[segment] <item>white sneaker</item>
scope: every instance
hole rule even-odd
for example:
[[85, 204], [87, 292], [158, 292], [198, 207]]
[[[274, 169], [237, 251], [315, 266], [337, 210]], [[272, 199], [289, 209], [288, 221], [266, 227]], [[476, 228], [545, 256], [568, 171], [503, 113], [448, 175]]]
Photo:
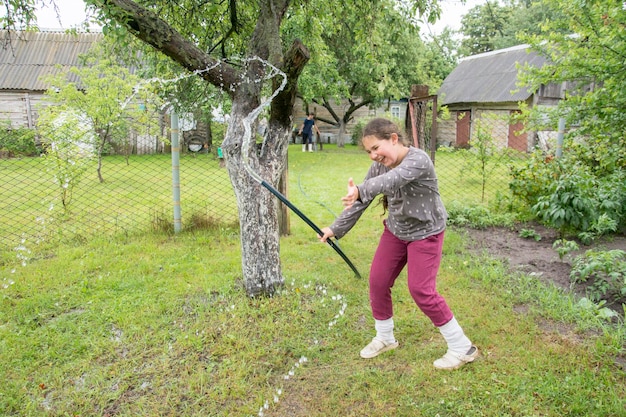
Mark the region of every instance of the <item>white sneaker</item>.
[[373, 358], [386, 351], [392, 350], [398, 347], [399, 343], [396, 341], [390, 343], [374, 337], [370, 343], [366, 347], [361, 350], [360, 355], [361, 357], [366, 359]]

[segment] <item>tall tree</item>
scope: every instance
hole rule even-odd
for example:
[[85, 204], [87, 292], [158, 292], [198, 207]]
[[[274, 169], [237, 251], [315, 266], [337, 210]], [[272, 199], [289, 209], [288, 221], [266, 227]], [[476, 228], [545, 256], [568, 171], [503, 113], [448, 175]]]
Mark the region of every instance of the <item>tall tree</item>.
[[[353, 118], [355, 112], [362, 107], [378, 107], [385, 99], [406, 97], [412, 84], [429, 82], [428, 62], [426, 58], [426, 48], [421, 41], [417, 24], [410, 18], [411, 12], [399, 6], [397, 1], [383, 1], [373, 2], [348, 2], [343, 5], [341, 14], [328, 12], [333, 2], [320, 2], [306, 5], [306, 11], [287, 22], [285, 33], [291, 36], [305, 36], [311, 40], [312, 59], [305, 69], [299, 83], [299, 95], [307, 103], [315, 103], [324, 107], [331, 117], [317, 119], [339, 129], [337, 144], [343, 146], [345, 127]], [[433, 9], [432, 20], [438, 15]]]
[[[229, 126], [222, 146], [228, 170], [238, 203], [241, 234], [243, 279], [247, 293], [251, 296], [274, 293], [283, 286], [280, 258], [277, 207], [274, 197], [257, 182], [247, 170], [247, 165], [269, 183], [276, 185], [283, 171], [291, 123], [291, 110], [295, 97], [297, 79], [309, 57], [308, 49], [300, 42], [295, 41], [286, 53], [280, 41], [280, 25], [289, 5], [287, 0], [260, 0], [255, 26], [242, 25], [239, 4], [233, 0], [228, 7], [230, 27], [221, 37], [211, 36], [210, 41], [219, 52], [217, 56], [208, 54], [191, 39], [183, 37], [176, 28], [188, 27], [188, 36], [204, 36], [199, 28], [210, 26], [210, 21], [197, 22], [198, 15], [210, 17], [219, 4], [205, 3], [204, 9], [199, 9], [195, 2], [185, 2], [176, 9], [165, 2], [157, 7], [143, 8], [136, 2], [125, 0], [96, 1], [92, 2], [108, 17], [113, 19], [132, 34], [168, 56], [188, 70], [197, 72], [200, 77], [223, 90], [233, 101]], [[253, 146], [255, 138], [245, 136], [244, 120], [261, 102], [263, 81], [269, 71], [267, 64], [255, 59], [228, 64], [220, 59], [239, 49], [238, 39], [230, 36], [238, 31], [244, 31], [250, 35], [245, 51], [248, 58], [257, 57], [287, 73], [289, 82], [271, 104], [267, 135], [261, 148]], [[275, 78], [271, 81], [276, 87], [282, 80]], [[173, 24], [166, 23], [165, 18], [170, 18]]]
[[459, 52], [463, 57], [518, 45], [523, 42], [519, 36], [538, 35], [547, 33], [548, 29], [544, 24], [555, 20], [559, 20], [562, 16], [562, 11], [543, 1], [517, 0], [505, 0], [501, 2], [497, 0], [488, 0], [483, 4], [475, 6], [462, 18], [460, 31], [463, 36]]
[[464, 36], [461, 45], [461, 55], [468, 56], [491, 51], [497, 49], [495, 45], [495, 39], [503, 37], [512, 12], [512, 8], [507, 6], [500, 5], [497, 0], [487, 0], [484, 4], [473, 7], [461, 20], [461, 32]]
[[[127, 32], [167, 56], [188, 71], [194, 72], [206, 82], [216, 86], [232, 100], [232, 108], [225, 138], [222, 145], [228, 170], [238, 204], [241, 235], [243, 280], [248, 296], [271, 295], [284, 285], [280, 262], [278, 212], [276, 199], [251, 176], [248, 168], [272, 186], [276, 186], [283, 172], [292, 125], [292, 110], [297, 90], [297, 82], [310, 56], [308, 48], [298, 38], [282, 36], [281, 27], [286, 18], [295, 16], [302, 5], [319, 1], [332, 6], [325, 11], [345, 10], [351, 13], [366, 10], [376, 11], [382, 1], [355, 0], [347, 1], [313, 0], [301, 1], [279, 0], [260, 0], [253, 2], [210, 0], [199, 2], [195, 0], [176, 1], [86, 0], [98, 10], [100, 19], [106, 22], [103, 32], [110, 35], [119, 34], [122, 40]], [[261, 146], [256, 146], [256, 138], [246, 134], [244, 121], [249, 114], [260, 105], [262, 96], [274, 89], [283, 81], [281, 76], [272, 76], [272, 66], [281, 70], [286, 76], [286, 85], [271, 102], [268, 112], [267, 130]], [[436, 0], [403, 0], [397, 4], [422, 12], [429, 10]], [[18, 0], [29, 4], [35, 0]]]
[[554, 83], [567, 83], [570, 87], [565, 100], [561, 100], [553, 118], [546, 120], [545, 114], [538, 114], [539, 108], [529, 114], [539, 123], [551, 122], [554, 129], [558, 118], [564, 118], [569, 126], [578, 127], [571, 133], [588, 142], [591, 165], [611, 170], [626, 167], [626, 66], [626, 11], [622, 0], [597, 0], [585, 2], [572, 2], [565, 0], [544, 0], [545, 4], [554, 9], [562, 11], [562, 18], [545, 23], [548, 35], [528, 36], [524, 38], [532, 48], [549, 59], [548, 63], [541, 68], [527, 68], [520, 74], [520, 82], [537, 89], [543, 84]]

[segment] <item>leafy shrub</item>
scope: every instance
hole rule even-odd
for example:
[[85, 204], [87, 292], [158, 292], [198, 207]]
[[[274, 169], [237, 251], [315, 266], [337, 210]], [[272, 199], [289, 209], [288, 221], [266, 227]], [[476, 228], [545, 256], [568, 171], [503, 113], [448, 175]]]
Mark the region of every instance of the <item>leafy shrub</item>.
[[224, 139], [226, 131], [227, 125], [221, 122], [214, 121], [211, 123], [212, 143], [214, 147], [216, 147], [221, 145]]
[[555, 160], [554, 155], [537, 150], [531, 154], [529, 158], [520, 166], [514, 166], [511, 168], [512, 180], [509, 185], [510, 189], [515, 197], [521, 200], [529, 206], [536, 205], [540, 197], [551, 191], [550, 187], [560, 176], [563, 170], [560, 158]]
[[626, 169], [626, 148], [623, 144], [623, 140], [615, 141], [610, 141], [608, 135], [601, 133], [594, 137], [589, 137], [579, 138], [567, 142], [568, 146], [567, 152], [569, 157], [574, 158], [581, 163], [592, 168], [597, 176], [605, 176], [617, 171]]
[[359, 144], [362, 137], [362, 133], [365, 126], [369, 120], [361, 119], [359, 119], [352, 129], [351, 138], [351, 144], [353, 145], [357, 145]]
[[584, 163], [580, 154], [556, 159], [549, 154], [535, 151], [522, 167], [512, 169], [513, 180], [510, 184], [510, 188], [515, 198], [529, 205], [534, 216], [549, 226], [560, 230], [561, 234], [577, 233], [583, 242], [588, 242], [596, 237], [609, 232], [613, 232], [626, 225], [626, 172], [618, 167], [612, 170], [603, 169]]
[[620, 302], [626, 301], [626, 252], [619, 250], [601, 251], [592, 249], [587, 251], [584, 255], [577, 256], [574, 260], [570, 276], [573, 282], [585, 282], [589, 280], [592, 282], [589, 288], [589, 296], [592, 300], [597, 301], [604, 299], [608, 299]]
[[597, 186], [597, 180], [582, 167], [577, 173], [563, 173], [552, 185], [553, 189], [551, 193], [540, 196], [537, 202], [532, 208], [532, 212], [545, 223], [561, 231], [572, 230], [588, 230], [595, 217], [595, 208], [598, 204], [594, 197], [594, 192]]
[[0, 121], [0, 150], [8, 152], [12, 156], [32, 156], [37, 154], [38, 152], [35, 142], [35, 132], [33, 129], [25, 128], [11, 128], [9, 121]]

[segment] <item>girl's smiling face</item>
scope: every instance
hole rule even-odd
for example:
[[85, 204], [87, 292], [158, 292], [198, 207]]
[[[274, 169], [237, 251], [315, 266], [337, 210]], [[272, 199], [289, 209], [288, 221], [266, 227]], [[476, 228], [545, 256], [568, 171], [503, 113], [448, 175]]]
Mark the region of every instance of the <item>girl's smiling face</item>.
[[368, 153], [371, 160], [378, 162], [389, 168], [393, 168], [400, 164], [408, 152], [408, 148], [399, 142], [398, 134], [392, 133], [389, 139], [381, 139], [373, 135], [363, 137], [361, 141], [366, 152]]

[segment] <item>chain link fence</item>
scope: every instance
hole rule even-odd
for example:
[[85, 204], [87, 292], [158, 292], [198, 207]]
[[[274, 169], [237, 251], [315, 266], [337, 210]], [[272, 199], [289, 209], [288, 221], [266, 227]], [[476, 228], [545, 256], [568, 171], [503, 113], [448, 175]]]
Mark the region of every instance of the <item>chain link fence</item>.
[[506, 139], [508, 132], [508, 127], [497, 123], [491, 123], [486, 119], [482, 119], [475, 122], [472, 134], [468, 144], [464, 146], [438, 146], [434, 156], [435, 165], [439, 180], [439, 185], [442, 196], [447, 205], [454, 204], [460, 204], [464, 206], [482, 206], [498, 211], [511, 210], [514, 203], [509, 187], [512, 177], [512, 168], [522, 164], [527, 155], [506, 145]]
[[[169, 146], [164, 145], [161, 153], [94, 156], [93, 143], [66, 143], [49, 139], [42, 149], [7, 150], [7, 145], [0, 156], [0, 174], [2, 181], [0, 192], [0, 232], [3, 250], [25, 250], [35, 244], [54, 239], [85, 239], [97, 235], [110, 235], [157, 229], [166, 230], [173, 229], [173, 212], [174, 200], [173, 169], [179, 169], [180, 205], [184, 228], [192, 228], [206, 223], [234, 224], [238, 222], [236, 201], [227, 171], [215, 147], [199, 147], [194, 143], [189, 144], [184, 141], [177, 168], [173, 164]], [[33, 141], [33, 130], [25, 129], [1, 130], [1, 143], [24, 143]]]
[[523, 132], [522, 126], [512, 118], [518, 112], [506, 110], [480, 109], [451, 112], [444, 115], [438, 114], [437, 95], [428, 95], [428, 89], [423, 86], [414, 86], [407, 108], [404, 127], [410, 142], [415, 146], [425, 150], [434, 161], [439, 181], [439, 188], [446, 206], [454, 208], [478, 206], [493, 208], [497, 211], [511, 210], [513, 203], [509, 189], [511, 178], [511, 168], [521, 164], [527, 153], [534, 146], [528, 133]]
[[[0, 174], [2, 181], [0, 192], [0, 229], [3, 250], [23, 250], [35, 244], [55, 239], [87, 239], [96, 235], [111, 235], [151, 230], [169, 230], [174, 228], [173, 167], [171, 147], [157, 137], [133, 135], [125, 148], [131, 151], [104, 153], [98, 158], [91, 142], [64, 142], [60, 140], [47, 140], [44, 148], [35, 149], [31, 144], [37, 142], [31, 129], [2, 129], [0, 141]], [[417, 130], [428, 136], [418, 143], [431, 145], [443, 200], [452, 213], [457, 206], [501, 207], [509, 203], [510, 167], [521, 162], [520, 153], [512, 152], [506, 145], [507, 125], [498, 120], [490, 122], [485, 117], [475, 121], [469, 146], [434, 145], [431, 126], [423, 126]], [[197, 135], [183, 136], [179, 162], [180, 204], [183, 230], [209, 224], [232, 225], [238, 222], [236, 200], [228, 174], [216, 146], [203, 146]], [[136, 154], [150, 142], [153, 153]], [[368, 160], [355, 151], [355, 157], [367, 164]], [[335, 147], [328, 145], [322, 152], [332, 153]], [[425, 120], [432, 120], [431, 115], [420, 111]]]

